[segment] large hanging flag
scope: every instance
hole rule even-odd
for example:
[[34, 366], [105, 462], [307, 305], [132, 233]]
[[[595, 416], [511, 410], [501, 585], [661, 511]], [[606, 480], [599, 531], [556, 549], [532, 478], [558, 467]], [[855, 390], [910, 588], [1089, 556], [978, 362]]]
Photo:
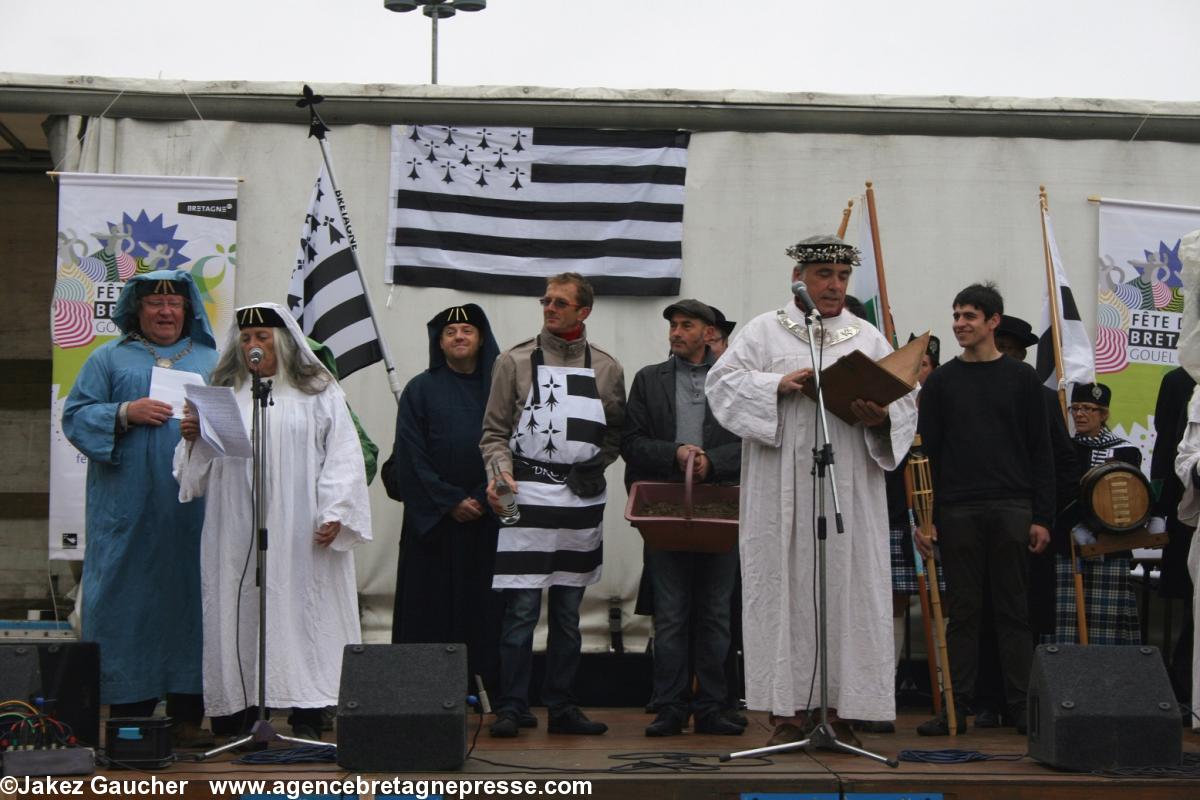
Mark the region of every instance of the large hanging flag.
[[389, 224], [385, 280], [392, 283], [453, 288], [467, 291], [535, 295], [543, 291], [545, 277], [568, 270], [584, 274], [600, 294], [677, 295], [680, 286], [684, 191], [689, 134], [684, 131], [659, 131], [421, 126], [393, 126]]
[[[1057, 306], [1062, 358], [1062, 379], [1063, 385], [1094, 382], [1094, 365], [1093, 350], [1064, 270], [1062, 259], [1056, 241], [1048, 209], [1043, 206], [1042, 213], [1045, 242], [1052, 264], [1058, 299]], [[1049, 285], [1043, 302], [1041, 321], [1042, 332], [1040, 337], [1037, 355], [1037, 370], [1045, 385], [1055, 390], [1059, 388], [1060, 377], [1056, 371], [1051, 318]]]
[[382, 349], [372, 318], [363, 283], [355, 263], [353, 234], [339, 193], [331, 183], [327, 167], [323, 163], [302, 228], [298, 253], [287, 298], [288, 307], [306, 335], [328, 347], [334, 353], [339, 377], [343, 379], [355, 371], [383, 359]]

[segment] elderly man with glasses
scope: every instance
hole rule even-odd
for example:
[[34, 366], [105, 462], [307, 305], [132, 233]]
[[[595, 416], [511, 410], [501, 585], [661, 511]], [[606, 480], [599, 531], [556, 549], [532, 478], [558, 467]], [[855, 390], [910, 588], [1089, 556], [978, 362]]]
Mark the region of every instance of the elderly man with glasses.
[[[549, 587], [547, 654], [541, 700], [548, 708], [549, 733], [593, 735], [605, 733], [607, 725], [589, 720], [576, 704], [571, 691], [580, 658], [579, 610], [585, 587], [599, 581], [602, 557], [602, 520], [606, 496], [604, 469], [618, 457], [626, 396], [622, 367], [611, 355], [588, 341], [585, 324], [593, 305], [593, 287], [577, 272], [548, 277], [542, 303], [543, 326], [539, 334], [502, 353], [494, 365], [480, 448], [490, 476], [499, 473], [516, 494], [520, 518], [500, 528], [492, 587], [505, 593], [505, 609], [500, 642], [501, 683], [497, 702], [497, 718], [489, 730], [493, 737], [515, 737], [521, 727], [535, 727], [538, 720], [530, 713], [528, 693], [532, 669], [532, 638], [540, 613], [542, 590]], [[487, 488], [491, 509], [505, 519], [494, 477]]]

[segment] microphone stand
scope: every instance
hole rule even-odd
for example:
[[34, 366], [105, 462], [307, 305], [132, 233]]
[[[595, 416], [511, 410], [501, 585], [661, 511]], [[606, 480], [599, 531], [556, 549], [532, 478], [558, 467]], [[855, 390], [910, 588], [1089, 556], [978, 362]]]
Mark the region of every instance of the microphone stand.
[[827, 592], [826, 569], [827, 522], [825, 504], [826, 471], [833, 480], [829, 483], [833, 502], [835, 526], [839, 535], [845, 532], [838, 493], [832, 444], [829, 439], [827, 418], [815, 343], [815, 328], [820, 316], [814, 305], [805, 317], [818, 413], [818, 425], [813, 449], [814, 465], [812, 472], [817, 500], [818, 578], [819, 593], [818, 640], [820, 683], [820, 721], [804, 740], [735, 752], [719, 757], [722, 762], [737, 758], [762, 756], [811, 748], [843, 752], [870, 758], [894, 768], [900, 766], [898, 761], [840, 741], [828, 720]]
[[268, 409], [273, 382], [260, 377], [256, 362], [250, 370], [252, 378], [252, 502], [253, 528], [251, 535], [257, 542], [256, 579], [259, 593], [258, 660], [258, 718], [249, 733], [226, 744], [205, 752], [195, 758], [198, 762], [253, 742], [265, 746], [271, 742], [279, 741], [312, 746], [337, 747], [329, 743], [281, 734], [274, 729], [268, 717], [266, 685], [266, 635], [268, 530], [266, 524], [266, 501], [265, 494], [266, 479], [265, 446]]

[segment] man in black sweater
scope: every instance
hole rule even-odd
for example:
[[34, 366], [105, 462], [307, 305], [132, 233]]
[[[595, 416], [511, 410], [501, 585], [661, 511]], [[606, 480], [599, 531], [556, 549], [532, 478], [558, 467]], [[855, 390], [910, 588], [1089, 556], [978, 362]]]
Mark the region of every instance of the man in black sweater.
[[[1007, 698], [1019, 733], [1025, 733], [1025, 699], [1033, 651], [1027, 604], [1028, 552], [1041, 553], [1049, 543], [1055, 500], [1053, 460], [1041, 383], [1032, 367], [998, 351], [994, 340], [1003, 312], [1003, 301], [993, 283], [970, 285], [954, 298], [954, 335], [964, 352], [932, 373], [922, 392], [918, 428], [931, 464], [934, 489], [936, 532], [947, 586], [948, 642], [951, 672], [958, 708], [966, 708], [977, 677], [979, 628], [985, 586], [990, 588]], [[949, 734], [945, 717], [924, 722], [917, 731], [924, 736]], [[966, 718], [958, 716], [958, 733], [966, 732]]]

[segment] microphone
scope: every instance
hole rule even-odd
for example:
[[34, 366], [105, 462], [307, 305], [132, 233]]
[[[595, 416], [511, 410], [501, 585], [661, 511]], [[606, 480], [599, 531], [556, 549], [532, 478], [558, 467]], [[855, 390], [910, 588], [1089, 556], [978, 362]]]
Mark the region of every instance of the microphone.
[[250, 365], [257, 366], [261, 363], [264, 358], [265, 354], [264, 350], [258, 346], [254, 346], [247, 352], [247, 359]]
[[816, 311], [816, 305], [807, 289], [806, 284], [802, 281], [795, 281], [791, 287], [793, 294], [799, 302], [803, 310], [807, 313], [811, 313]]

